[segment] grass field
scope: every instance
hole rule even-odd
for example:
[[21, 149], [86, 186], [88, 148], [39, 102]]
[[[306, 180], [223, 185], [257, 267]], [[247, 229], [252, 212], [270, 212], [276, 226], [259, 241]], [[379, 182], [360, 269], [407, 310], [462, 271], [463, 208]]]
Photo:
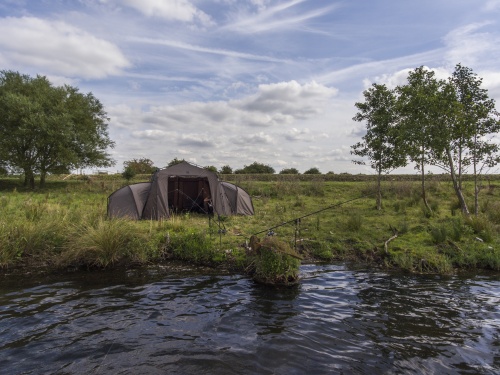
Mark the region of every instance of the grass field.
[[[480, 196], [480, 216], [468, 218], [461, 215], [450, 182], [445, 178], [431, 177], [428, 182], [428, 195], [432, 212], [427, 211], [421, 202], [419, 183], [412, 178], [388, 178], [383, 183], [383, 211], [375, 210], [375, 184], [372, 178], [360, 176], [333, 179], [329, 176], [254, 176], [238, 175], [224, 176], [226, 180], [236, 183], [249, 192], [253, 199], [256, 215], [249, 217], [216, 217], [210, 220], [207, 216], [190, 213], [180, 213], [167, 220], [151, 221], [107, 220], [106, 215], [107, 195], [127, 183], [119, 175], [79, 177], [64, 180], [56, 175], [49, 179], [44, 190], [24, 191], [18, 178], [0, 178], [0, 269], [9, 270], [13, 268], [62, 270], [86, 268], [105, 268], [120, 265], [128, 266], [162, 262], [175, 259], [197, 264], [226, 267], [239, 271], [247, 271], [259, 263], [246, 246], [253, 234], [263, 241], [268, 234], [308, 261], [350, 261], [368, 263], [388, 269], [400, 269], [412, 272], [449, 274], [458, 269], [485, 269], [500, 270], [500, 178], [493, 178], [485, 183]], [[472, 183], [465, 182], [466, 199], [472, 206]], [[148, 176], [140, 176], [130, 182], [146, 181]]]

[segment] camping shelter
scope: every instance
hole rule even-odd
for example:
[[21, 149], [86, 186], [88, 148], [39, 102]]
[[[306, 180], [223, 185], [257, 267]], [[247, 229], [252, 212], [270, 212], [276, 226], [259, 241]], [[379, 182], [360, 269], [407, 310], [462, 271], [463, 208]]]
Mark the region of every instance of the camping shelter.
[[138, 183], [126, 186], [112, 193], [108, 198], [108, 217], [129, 217], [135, 219], [159, 219], [169, 217], [172, 212], [193, 211], [204, 213], [214, 213], [220, 215], [253, 215], [254, 211], [252, 201], [248, 193], [236, 185], [218, 180], [217, 174], [184, 161], [153, 173], [151, 182]]

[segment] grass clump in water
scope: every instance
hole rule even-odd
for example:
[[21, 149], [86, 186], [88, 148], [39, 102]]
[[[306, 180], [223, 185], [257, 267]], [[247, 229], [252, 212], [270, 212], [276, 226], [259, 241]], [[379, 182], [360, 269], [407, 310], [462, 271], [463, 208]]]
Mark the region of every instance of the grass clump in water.
[[256, 251], [254, 262], [254, 266], [253, 279], [258, 282], [269, 285], [294, 285], [298, 280], [299, 276], [300, 256], [292, 249], [288, 243], [282, 241], [275, 237], [266, 237], [259, 245]]

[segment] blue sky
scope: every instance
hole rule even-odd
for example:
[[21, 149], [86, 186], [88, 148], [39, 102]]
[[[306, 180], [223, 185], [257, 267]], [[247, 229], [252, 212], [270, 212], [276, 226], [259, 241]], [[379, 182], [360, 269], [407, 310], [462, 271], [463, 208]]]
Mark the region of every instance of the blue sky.
[[[69, 84], [79, 87], [82, 92], [92, 92], [103, 103], [110, 118], [109, 131], [117, 146], [110, 152], [117, 163], [112, 171], [123, 170], [123, 161], [143, 157], [150, 158], [160, 168], [177, 156], [200, 165], [242, 167], [256, 161], [273, 166], [277, 170], [294, 167], [301, 172], [314, 166], [325, 172], [373, 173], [370, 168], [353, 164], [349, 149], [363, 135], [363, 124], [351, 121], [356, 112], [354, 102], [362, 100], [362, 92], [373, 83], [384, 83], [391, 87], [404, 83], [408, 71], [424, 64], [445, 79], [458, 63], [471, 67], [483, 80], [483, 85], [500, 105], [500, 0], [423, 0], [416, 2], [389, 0], [367, 1], [291, 0], [1, 0], [0, 5], [0, 69], [45, 75], [56, 85]], [[399, 172], [414, 172], [409, 167]]]

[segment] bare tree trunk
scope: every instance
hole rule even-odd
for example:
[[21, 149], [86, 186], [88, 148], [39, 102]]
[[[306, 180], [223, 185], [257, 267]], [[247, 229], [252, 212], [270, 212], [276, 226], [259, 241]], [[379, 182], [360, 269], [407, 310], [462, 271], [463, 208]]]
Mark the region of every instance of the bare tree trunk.
[[40, 174], [40, 188], [41, 188], [45, 187], [46, 177], [47, 172], [43, 171]]
[[460, 144], [459, 147], [459, 151], [458, 170], [458, 185], [460, 190], [462, 190], [462, 144]]
[[460, 204], [462, 213], [466, 214], [468, 216], [470, 215], [460, 184], [459, 180], [457, 179], [457, 175], [456, 175], [450, 148], [446, 148], [446, 150], [448, 161], [450, 168], [450, 173], [453, 185], [455, 192]]
[[474, 215], [477, 216], [478, 216], [479, 208], [478, 209], [479, 203], [478, 197], [479, 193], [479, 190], [477, 174], [477, 167], [476, 158], [474, 154], [473, 169], [474, 167]]
[[474, 141], [473, 158], [473, 162], [474, 184], [474, 215], [477, 216], [479, 211], [479, 198], [478, 200], [479, 190], [477, 174], [477, 145], [478, 139], [477, 132], [474, 136]]
[[379, 166], [378, 169], [377, 188], [377, 210], [381, 210], [382, 208], [381, 199], [382, 201], [381, 190], [381, 166]]
[[429, 212], [432, 212], [432, 210], [429, 205], [427, 201], [426, 193], [425, 188], [425, 175], [424, 164], [425, 166], [424, 159], [425, 155], [423, 151], [422, 152], [421, 163], [420, 168], [421, 166], [421, 177], [422, 193], [422, 197], [424, 204], [426, 208]]
[[35, 188], [35, 181], [33, 171], [29, 168], [25, 168], [24, 171], [25, 178], [24, 181], [24, 186], [33, 189]]

